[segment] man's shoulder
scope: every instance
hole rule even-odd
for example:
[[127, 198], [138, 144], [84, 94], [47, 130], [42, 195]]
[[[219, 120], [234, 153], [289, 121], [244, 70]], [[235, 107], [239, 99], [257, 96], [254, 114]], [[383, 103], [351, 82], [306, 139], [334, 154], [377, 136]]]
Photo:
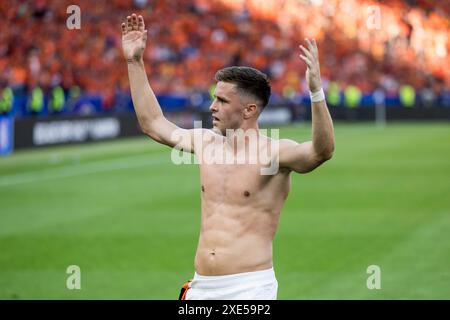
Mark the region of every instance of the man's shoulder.
[[214, 137], [217, 138], [222, 138], [224, 137], [220, 135], [215, 132], [211, 129], [203, 128], [193, 128], [191, 132], [193, 133], [194, 137], [198, 138], [202, 138], [204, 140], [205, 138], [209, 140]]
[[296, 141], [291, 139], [279, 139], [278, 142], [279, 150], [281, 151], [285, 150], [289, 150], [289, 149], [297, 146], [300, 144]]
[[190, 130], [196, 134], [211, 134], [215, 135], [216, 134], [212, 129], [202, 128], [195, 128]]
[[260, 145], [266, 145], [271, 147], [272, 148], [276, 148], [276, 150], [287, 149], [295, 146], [299, 144], [295, 141], [290, 139], [280, 139], [264, 136], [260, 136], [264, 139], [262, 144], [260, 142]]

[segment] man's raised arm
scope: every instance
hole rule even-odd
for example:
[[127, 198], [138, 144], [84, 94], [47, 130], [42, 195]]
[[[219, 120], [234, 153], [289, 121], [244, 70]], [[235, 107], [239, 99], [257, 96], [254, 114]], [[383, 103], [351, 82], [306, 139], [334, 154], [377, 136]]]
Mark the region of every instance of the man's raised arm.
[[307, 64], [306, 79], [311, 93], [312, 123], [312, 141], [305, 142], [300, 144], [292, 140], [286, 139], [280, 140], [280, 150], [279, 155], [280, 167], [286, 167], [300, 173], [305, 173], [311, 171], [327, 160], [331, 159], [335, 148], [333, 124], [330, 114], [327, 107], [325, 97], [322, 89], [320, 75], [320, 70], [318, 54], [318, 49], [315, 40], [311, 41], [306, 39], [308, 49], [300, 45], [303, 54], [300, 54], [301, 59]]
[[177, 146], [189, 152], [193, 152], [193, 147], [192, 130], [188, 130], [180, 128], [165, 118], [163, 114], [160, 106], [149, 84], [145, 70], [143, 58], [147, 37], [143, 17], [133, 14], [128, 16], [126, 22], [122, 24], [122, 43], [123, 53], [127, 63], [131, 94], [134, 107], [140, 125], [143, 132], [154, 140], [172, 147]]

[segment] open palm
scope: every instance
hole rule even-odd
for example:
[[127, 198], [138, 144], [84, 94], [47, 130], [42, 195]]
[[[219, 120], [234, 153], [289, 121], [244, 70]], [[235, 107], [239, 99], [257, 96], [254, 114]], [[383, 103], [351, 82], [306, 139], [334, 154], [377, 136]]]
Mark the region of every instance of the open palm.
[[131, 14], [133, 15], [127, 17], [126, 23], [122, 23], [121, 27], [122, 29], [122, 42], [123, 54], [127, 61], [137, 61], [141, 60], [145, 49], [147, 34], [142, 16], [136, 16], [136, 14]]
[[305, 62], [307, 66], [306, 73], [306, 80], [309, 88], [311, 92], [315, 92], [321, 88], [321, 81], [319, 59], [318, 50], [316, 42], [313, 38], [313, 40], [305, 39], [308, 47], [308, 49], [301, 45], [299, 46], [303, 53], [304, 54], [300, 54], [300, 58]]

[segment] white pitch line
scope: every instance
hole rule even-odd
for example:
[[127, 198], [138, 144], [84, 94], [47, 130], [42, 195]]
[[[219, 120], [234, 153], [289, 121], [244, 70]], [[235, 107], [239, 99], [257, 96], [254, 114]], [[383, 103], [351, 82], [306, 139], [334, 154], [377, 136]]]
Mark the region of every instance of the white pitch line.
[[0, 187], [5, 187], [37, 182], [67, 178], [87, 174], [112, 171], [144, 166], [166, 164], [170, 163], [170, 155], [158, 155], [156, 156], [146, 155], [144, 156], [129, 157], [109, 160], [95, 161], [76, 165], [72, 164], [67, 165], [53, 169], [29, 172], [3, 176], [0, 176]]

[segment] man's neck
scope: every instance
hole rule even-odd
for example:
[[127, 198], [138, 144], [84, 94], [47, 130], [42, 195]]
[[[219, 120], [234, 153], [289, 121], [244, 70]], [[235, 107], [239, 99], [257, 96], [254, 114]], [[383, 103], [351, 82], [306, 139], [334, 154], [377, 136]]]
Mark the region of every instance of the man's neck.
[[233, 146], [239, 150], [242, 147], [244, 147], [250, 143], [249, 139], [255, 139], [256, 141], [251, 141], [251, 143], [256, 143], [257, 140], [259, 136], [259, 127], [257, 123], [252, 124], [244, 124], [240, 127], [236, 129], [230, 129], [232, 130], [227, 129], [225, 136], [226, 142], [229, 146]]

